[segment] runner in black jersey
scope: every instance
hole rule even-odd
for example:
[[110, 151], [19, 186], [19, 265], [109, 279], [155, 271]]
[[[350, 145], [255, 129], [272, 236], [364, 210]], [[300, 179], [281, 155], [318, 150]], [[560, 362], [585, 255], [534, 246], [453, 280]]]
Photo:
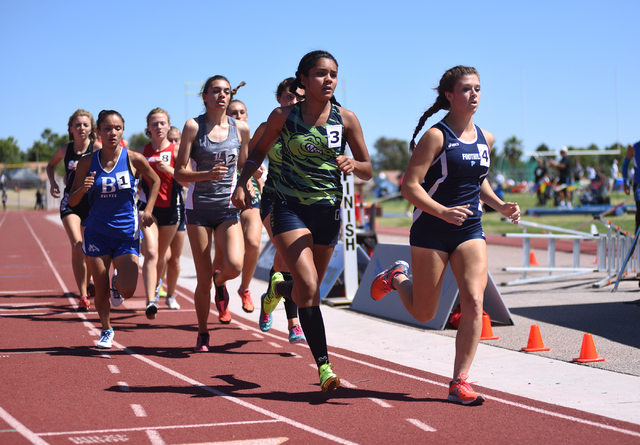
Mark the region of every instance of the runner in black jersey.
[[68, 204], [68, 197], [75, 177], [75, 173], [78, 162], [83, 156], [88, 155], [102, 147], [101, 143], [97, 142], [96, 124], [90, 112], [79, 108], [69, 117], [68, 128], [70, 143], [59, 148], [54, 155], [47, 166], [47, 173], [50, 184], [50, 193], [55, 198], [60, 197], [60, 191], [55, 178], [55, 168], [60, 161], [64, 161], [65, 171], [65, 187], [60, 208], [61, 218], [72, 248], [72, 267], [80, 295], [78, 311], [86, 311], [90, 308], [89, 294], [93, 285], [90, 281], [91, 274], [87, 264], [85, 256], [82, 250], [82, 235], [85, 229], [81, 224], [88, 216], [90, 206], [86, 195], [77, 206], [73, 207]]
[[[285, 281], [281, 273], [275, 273], [271, 279], [269, 291], [263, 302], [263, 308], [266, 313], [272, 312], [281, 298], [292, 298], [299, 307], [299, 316], [304, 333], [318, 368], [322, 392], [334, 391], [341, 383], [333, 371], [328, 357], [324, 325], [321, 312], [319, 287], [327, 268], [340, 232], [340, 206], [342, 198], [341, 174], [353, 173], [365, 180], [372, 178], [372, 166], [359, 122], [354, 114], [338, 105], [333, 95], [337, 84], [338, 64], [334, 57], [326, 51], [315, 51], [303, 56], [290, 89], [294, 94], [299, 86], [305, 90], [305, 100], [300, 103], [274, 110], [269, 117], [263, 133], [246, 163], [233, 197], [233, 203], [241, 209], [250, 206], [250, 196], [245, 183], [261, 164], [267, 152], [282, 138], [283, 150], [282, 173], [276, 185], [271, 220], [276, 248], [282, 255], [293, 277], [293, 281]], [[354, 158], [345, 157], [346, 142], [350, 145]]]
[[[250, 129], [247, 124], [227, 116], [226, 110], [234, 92], [224, 76], [212, 76], [203, 85], [202, 96], [206, 109], [205, 113], [186, 122], [183, 132], [176, 165], [175, 178], [178, 182], [189, 183], [186, 205], [187, 230], [197, 274], [197, 284], [194, 296], [198, 321], [198, 337], [195, 350], [199, 352], [209, 351], [208, 317], [210, 309], [212, 283], [216, 289], [216, 305], [221, 323], [230, 323], [231, 317], [228, 307], [229, 298], [225, 282], [240, 275], [243, 258], [243, 237], [239, 219], [239, 210], [231, 203], [231, 194], [237, 181], [236, 168], [246, 160]], [[224, 252], [223, 265], [220, 271], [213, 271], [211, 257], [212, 233]], [[190, 163], [192, 170], [186, 167]]]
[[[461, 318], [456, 340], [456, 356], [448, 400], [466, 405], [476, 405], [484, 402], [484, 398], [473, 390], [467, 382], [468, 375], [478, 344], [482, 328], [483, 296], [487, 281], [488, 265], [486, 244], [480, 220], [482, 212], [480, 200], [517, 224], [520, 218], [520, 209], [516, 203], [505, 203], [496, 196], [486, 178], [490, 163], [490, 150], [495, 137], [473, 124], [473, 118], [480, 101], [480, 84], [478, 72], [472, 67], [457, 66], [447, 71], [440, 81], [437, 100], [421, 117], [410, 144], [413, 153], [406, 170], [402, 186], [402, 195], [415, 206], [414, 219], [410, 237], [413, 283], [408, 277], [408, 264], [404, 261], [398, 261], [377, 276], [371, 286], [371, 297], [377, 300], [396, 289], [403, 304], [409, 313], [420, 322], [427, 322], [435, 316], [438, 308], [446, 267], [450, 264], [458, 285], [461, 311]], [[444, 119], [426, 132], [415, 147], [414, 140], [428, 118], [440, 110], [450, 110]]]
[[[275, 186], [281, 174], [282, 160], [282, 144], [280, 138], [267, 154], [268, 162], [268, 173], [261, 196], [260, 207], [260, 216], [271, 240], [273, 243], [273, 233], [271, 227], [271, 213], [275, 192]], [[307, 342], [298, 319], [298, 307], [292, 299], [285, 299], [284, 303], [289, 333], [289, 342], [293, 344]], [[296, 78], [290, 77], [281, 82], [278, 86], [276, 92], [276, 98], [281, 107], [286, 107], [297, 103], [300, 96], [304, 94], [304, 90], [299, 90], [295, 94], [289, 91], [289, 87]], [[281, 272], [286, 282], [294, 280], [277, 248], [270, 272], [270, 279], [277, 272]], [[265, 332], [269, 331], [273, 322], [273, 313], [265, 313], [261, 303], [259, 323], [260, 329]], [[257, 128], [249, 145], [249, 152], [251, 152], [262, 135], [266, 126], [266, 121]], [[261, 301], [266, 297], [266, 293], [262, 296]]]

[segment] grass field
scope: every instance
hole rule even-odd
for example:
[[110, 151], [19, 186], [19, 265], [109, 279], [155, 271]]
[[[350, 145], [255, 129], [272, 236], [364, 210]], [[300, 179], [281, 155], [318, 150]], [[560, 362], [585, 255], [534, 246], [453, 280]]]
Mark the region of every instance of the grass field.
[[[519, 203], [523, 216], [523, 220], [572, 230], [593, 219], [591, 215], [559, 215], [535, 217], [524, 215], [527, 209], [538, 207], [536, 195], [524, 194], [508, 194], [504, 196], [506, 201]], [[383, 215], [377, 219], [379, 225], [387, 226], [410, 227], [413, 219], [409, 216], [383, 216], [386, 214], [403, 215], [407, 210], [407, 200], [400, 200], [386, 201], [382, 203]], [[512, 224], [501, 221], [501, 215], [496, 212], [485, 212], [482, 219], [483, 223], [483, 228], [486, 233], [519, 233], [523, 230]], [[625, 214], [620, 216], [609, 215], [604, 218], [625, 230], [633, 233], [635, 228], [635, 214]], [[611, 205], [619, 204], [629, 197], [622, 192], [610, 194]], [[588, 233], [590, 229], [590, 223], [580, 230]], [[528, 229], [528, 233], [540, 233], [540, 230]], [[602, 233], [603, 225], [596, 225], [597, 229]], [[633, 199], [627, 204], [634, 204]], [[578, 201], [574, 198], [574, 203]]]

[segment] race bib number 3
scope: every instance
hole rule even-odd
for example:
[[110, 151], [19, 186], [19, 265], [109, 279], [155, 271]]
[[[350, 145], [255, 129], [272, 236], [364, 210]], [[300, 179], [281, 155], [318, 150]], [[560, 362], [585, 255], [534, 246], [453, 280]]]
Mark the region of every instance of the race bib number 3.
[[328, 125], [326, 128], [327, 133], [328, 145], [329, 148], [334, 149], [338, 148], [339, 150], [342, 146], [342, 132], [343, 128], [342, 125]]

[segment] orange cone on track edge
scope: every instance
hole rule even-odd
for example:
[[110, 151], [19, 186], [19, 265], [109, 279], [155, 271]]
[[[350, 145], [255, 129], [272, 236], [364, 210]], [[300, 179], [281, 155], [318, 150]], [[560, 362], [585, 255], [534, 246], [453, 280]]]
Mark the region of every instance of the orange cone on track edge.
[[493, 335], [491, 324], [491, 320], [489, 315], [483, 315], [482, 319], [483, 323], [481, 335], [480, 340], [495, 340], [499, 339], [499, 337]]
[[580, 363], [584, 363], [605, 361], [605, 359], [598, 357], [593, 339], [591, 333], [584, 333], [583, 340], [581, 350], [579, 358], [574, 358], [572, 360]]
[[520, 348], [522, 351], [531, 352], [544, 351], [548, 351], [551, 349], [544, 346], [540, 333], [539, 326], [535, 324], [531, 326], [530, 331], [527, 347]]
[[538, 262], [536, 258], [535, 252], [531, 251], [530, 254], [530, 266], [539, 266], [540, 264]]

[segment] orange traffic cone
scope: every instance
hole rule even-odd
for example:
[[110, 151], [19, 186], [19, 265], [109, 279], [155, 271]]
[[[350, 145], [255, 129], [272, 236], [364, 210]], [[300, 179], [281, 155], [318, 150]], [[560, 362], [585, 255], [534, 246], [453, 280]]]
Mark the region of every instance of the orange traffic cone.
[[529, 352], [544, 351], [549, 351], [550, 348], [545, 347], [543, 343], [538, 325], [532, 325], [530, 329], [530, 333], [527, 346], [520, 349], [523, 351]]
[[531, 251], [530, 254], [530, 266], [538, 266], [540, 265], [537, 261], [536, 257], [535, 252]]
[[580, 363], [584, 363], [605, 361], [605, 359], [598, 357], [592, 336], [590, 333], [584, 333], [583, 340], [581, 350], [579, 358], [574, 358], [572, 360]]
[[485, 314], [482, 318], [483, 323], [481, 335], [480, 340], [495, 340], [499, 339], [499, 337], [493, 335], [490, 316]]

